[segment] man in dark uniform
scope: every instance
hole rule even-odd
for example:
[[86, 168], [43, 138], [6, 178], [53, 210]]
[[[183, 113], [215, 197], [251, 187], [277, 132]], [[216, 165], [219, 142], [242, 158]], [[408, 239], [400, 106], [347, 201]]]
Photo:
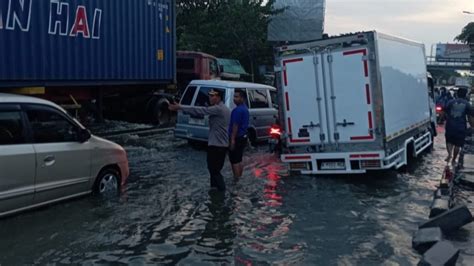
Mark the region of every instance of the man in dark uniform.
[[465, 139], [468, 131], [466, 122], [469, 120], [472, 128], [474, 124], [472, 117], [474, 113], [470, 104], [466, 98], [467, 92], [467, 88], [459, 88], [457, 94], [457, 98], [448, 102], [444, 110], [446, 117], [446, 131], [445, 133], [448, 155], [447, 159], [446, 157], [446, 162], [451, 162], [453, 166], [456, 164], [456, 160], [461, 148], [464, 146]]
[[229, 140], [228, 138], [227, 127], [229, 123], [230, 114], [230, 110], [223, 102], [223, 91], [215, 89], [211, 89], [208, 93], [211, 106], [206, 107], [184, 106], [177, 104], [169, 104], [169, 110], [174, 111], [181, 110], [185, 113], [198, 116], [209, 115], [209, 131], [207, 155], [207, 165], [210, 175], [210, 184], [211, 188], [216, 188], [223, 192], [226, 189], [224, 179], [220, 171], [222, 170], [225, 160], [227, 152]]

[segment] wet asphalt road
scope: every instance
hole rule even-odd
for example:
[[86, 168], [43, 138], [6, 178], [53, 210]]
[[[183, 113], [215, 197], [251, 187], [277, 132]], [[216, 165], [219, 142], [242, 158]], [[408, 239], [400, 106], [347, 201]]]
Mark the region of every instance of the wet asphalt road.
[[[246, 170], [243, 177], [237, 181], [232, 180], [229, 162], [223, 167], [228, 189], [226, 193], [210, 192], [204, 151], [189, 146], [186, 141], [175, 139], [170, 131], [154, 136], [140, 137], [129, 135], [112, 138], [127, 149], [132, 173], [124, 194], [108, 202], [96, 197], [86, 197], [0, 220], [0, 265], [36, 264], [83, 264], [87, 265], [108, 264], [154, 265], [160, 264], [203, 265], [267, 265], [271, 264], [294, 265], [410, 265], [418, 263], [420, 257], [411, 247], [411, 238], [419, 223], [427, 219], [433, 192], [443, 169], [445, 152], [442, 138], [437, 137], [434, 151], [422, 156], [413, 167], [404, 172], [391, 171], [361, 176], [337, 177], [288, 176], [284, 167], [275, 156], [267, 153], [265, 145], [249, 151], [245, 155]], [[464, 251], [459, 265], [471, 265], [474, 254], [474, 227], [472, 223], [448, 238]], [[461, 201], [469, 200], [473, 192], [461, 195]]]

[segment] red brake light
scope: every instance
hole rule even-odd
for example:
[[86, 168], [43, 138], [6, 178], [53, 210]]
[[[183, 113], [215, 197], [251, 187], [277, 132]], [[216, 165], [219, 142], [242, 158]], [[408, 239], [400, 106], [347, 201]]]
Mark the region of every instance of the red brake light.
[[270, 130], [270, 135], [273, 136], [281, 136], [281, 130], [279, 126], [275, 125], [273, 125]]
[[442, 111], [442, 107], [440, 106], [436, 106], [436, 111]]

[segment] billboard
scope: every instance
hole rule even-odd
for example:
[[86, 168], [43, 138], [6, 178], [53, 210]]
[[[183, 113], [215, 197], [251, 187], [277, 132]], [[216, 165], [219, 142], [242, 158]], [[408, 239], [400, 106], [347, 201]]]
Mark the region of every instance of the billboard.
[[470, 49], [469, 45], [465, 44], [451, 44], [447, 43], [445, 44], [437, 44], [436, 47], [436, 61], [450, 61], [465, 62], [469, 62], [471, 61], [470, 54]]

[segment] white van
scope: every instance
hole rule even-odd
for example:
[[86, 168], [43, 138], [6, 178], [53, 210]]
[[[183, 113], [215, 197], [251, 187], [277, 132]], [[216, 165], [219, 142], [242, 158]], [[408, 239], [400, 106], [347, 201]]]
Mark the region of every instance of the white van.
[[[223, 101], [231, 110], [236, 106], [233, 102], [234, 89], [241, 89], [246, 92], [247, 104], [250, 116], [248, 133], [249, 139], [252, 144], [269, 138], [269, 133], [271, 126], [277, 119], [278, 110], [273, 100], [276, 96], [276, 88], [267, 85], [244, 82], [213, 80], [194, 80], [187, 87], [181, 99], [180, 104], [187, 106], [205, 106], [209, 105], [208, 91], [212, 89], [224, 90]], [[176, 137], [192, 140], [208, 142], [208, 117], [195, 117], [181, 112], [178, 112], [177, 121], [175, 132]]]
[[94, 191], [100, 194], [117, 194], [126, 181], [129, 174], [129, 169], [126, 151], [119, 145], [92, 135], [76, 120], [69, 116], [65, 110], [51, 102], [37, 98], [0, 93], [0, 217], [33, 208], [87, 194]]

